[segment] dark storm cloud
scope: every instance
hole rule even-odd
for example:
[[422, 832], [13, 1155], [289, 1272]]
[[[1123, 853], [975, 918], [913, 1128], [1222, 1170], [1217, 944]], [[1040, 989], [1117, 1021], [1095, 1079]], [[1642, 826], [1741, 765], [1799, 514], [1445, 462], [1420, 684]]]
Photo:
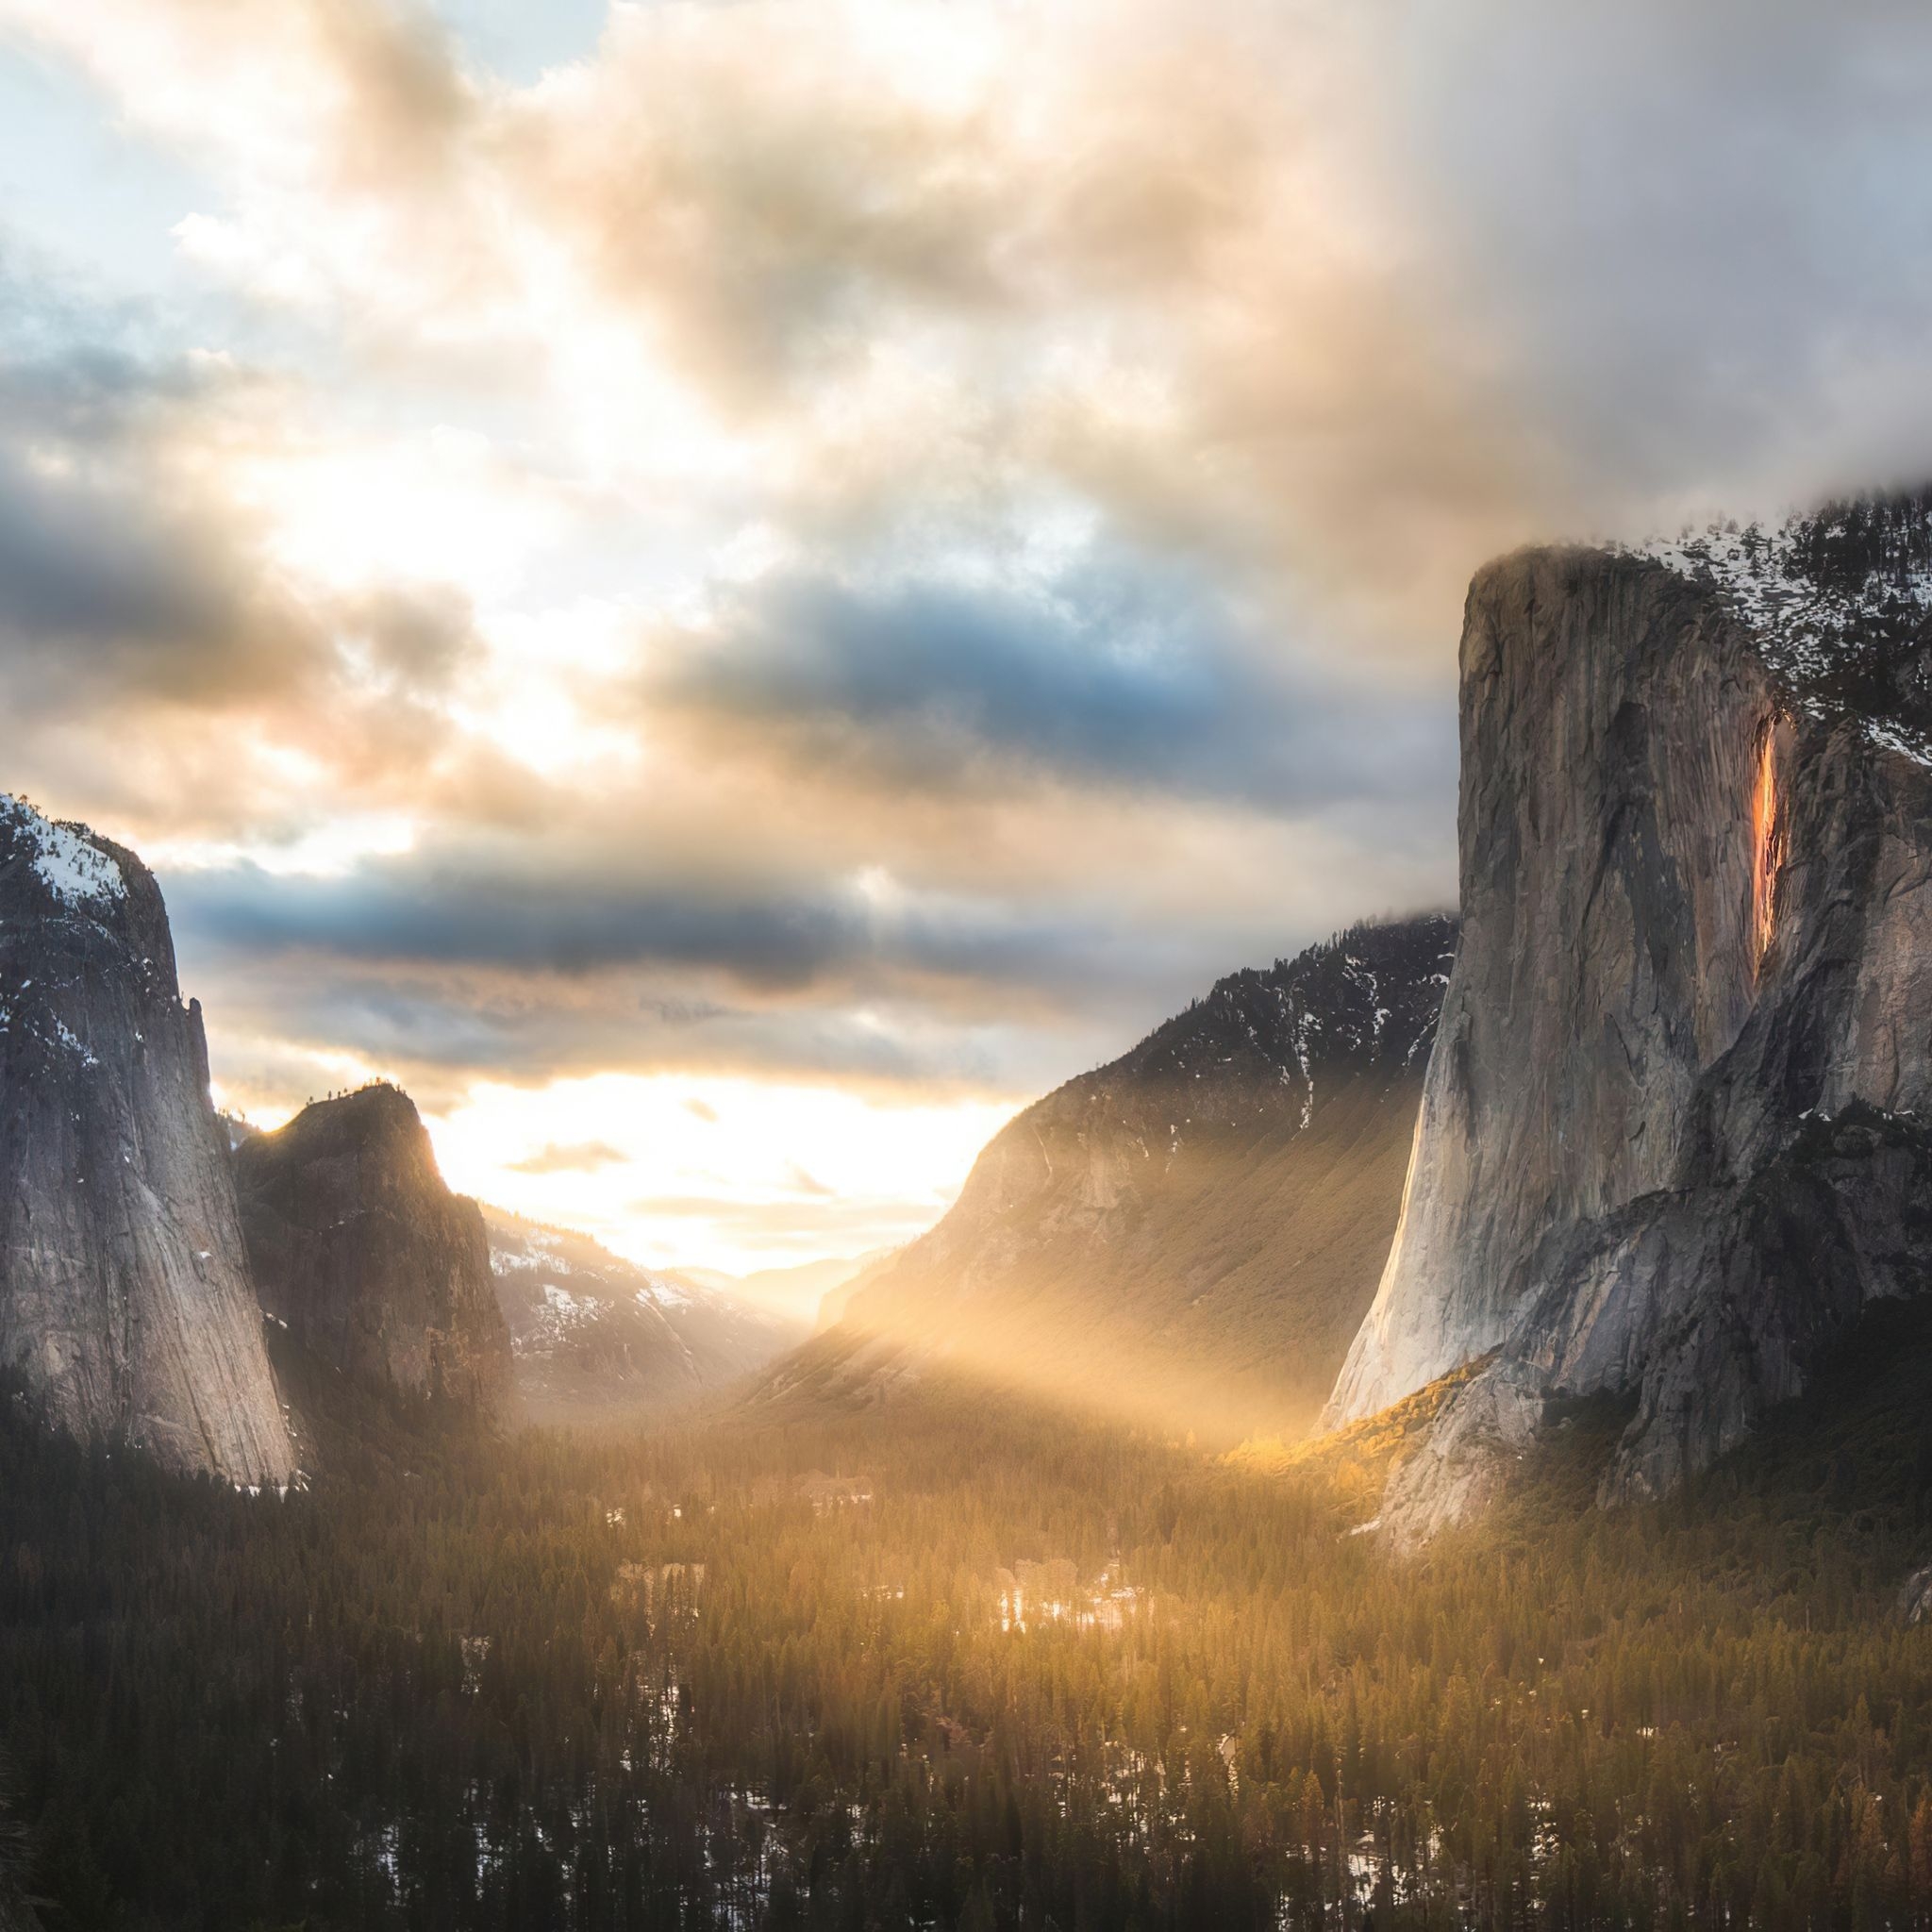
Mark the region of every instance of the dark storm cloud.
[[[185, 872], [168, 883], [175, 922], [207, 949], [262, 960], [297, 952], [375, 966], [483, 969], [512, 977], [587, 977], [619, 969], [703, 968], [759, 993], [779, 994], [889, 974], [1068, 986], [1090, 970], [1096, 946], [1119, 944], [1125, 935], [1099, 915], [1074, 908], [1036, 909], [1000, 900], [918, 900], [880, 906], [857, 886], [834, 881], [779, 883], [736, 891], [703, 881], [570, 869], [563, 855], [537, 852], [492, 864], [411, 857], [370, 861], [344, 877], [276, 875], [249, 865]], [[652, 995], [637, 1004], [671, 1031], [731, 1017], [727, 1008], [701, 1000]]]
[[[1229, 946], [1219, 925], [1178, 922], [1158, 932], [1105, 900], [878, 902], [855, 884], [794, 882], [763, 897], [712, 898], [703, 886], [606, 876], [525, 886], [530, 868], [493, 872], [405, 859], [374, 861], [341, 880], [279, 877], [247, 867], [183, 872], [165, 878], [184, 978], [222, 1024], [224, 1078], [264, 1085], [271, 1039], [345, 1050], [401, 1077], [423, 1097], [449, 1097], [479, 1074], [524, 1082], [597, 1071], [686, 1070], [814, 1076], [893, 1088], [1032, 1085], [1041, 1039], [1053, 1041], [1052, 1065], [1091, 1060], [1225, 968]], [[1244, 949], [1264, 958], [1273, 940]]]
[[[112, 318], [72, 313], [50, 300], [0, 330], [0, 671], [29, 672], [41, 703], [55, 708], [123, 692], [180, 702], [231, 702], [245, 693], [298, 681], [314, 658], [321, 640], [312, 620], [278, 586], [254, 549], [250, 533], [174, 469], [168, 459], [170, 427], [213, 403], [229, 379], [176, 358], [145, 359], [114, 340]], [[92, 319], [103, 339], [56, 344], [41, 337]]]
[[[716, 1021], [671, 1029], [656, 1023], [625, 983], [601, 980], [568, 985], [409, 972], [325, 958], [283, 959], [266, 972], [251, 958], [216, 955], [186, 933], [184, 976], [220, 1028], [219, 1073], [225, 1083], [267, 1093], [311, 1093], [318, 1075], [301, 1049], [344, 1051], [399, 1079], [431, 1109], [450, 1105], [479, 1076], [523, 1085], [606, 1072], [721, 1074], [827, 1080], [903, 1092], [908, 1087], [981, 1090], [990, 1085], [1029, 1087], [1039, 1078], [1024, 1013], [1009, 1031], [985, 1021], [948, 1024], [943, 1010], [904, 1001], [866, 1019], [841, 1007], [837, 986], [814, 1002], [722, 1008]], [[1104, 1004], [1118, 989], [1111, 983], [1098, 989], [1093, 1011], [1054, 1024], [1054, 1049], [1098, 1060], [1108, 1041], [1135, 1027]]]
[[774, 990], [806, 985], [865, 949], [864, 924], [856, 905], [784, 892], [726, 896], [691, 886], [539, 874], [517, 866], [458, 869], [398, 861], [371, 863], [347, 878], [277, 877], [250, 867], [186, 874], [170, 891], [179, 918], [214, 944], [261, 957], [315, 950], [346, 959], [482, 966], [535, 974], [584, 975], [613, 967], [668, 964], [718, 966], [747, 985]]
[[712, 634], [668, 649], [645, 686], [648, 705], [742, 745], [762, 742], [798, 768], [854, 768], [900, 787], [998, 785], [1021, 776], [1160, 791], [1288, 809], [1373, 793], [1407, 795], [1441, 790], [1454, 767], [1453, 731], [1440, 696], [1353, 689], [1293, 668], [1286, 654], [1235, 635], [1208, 585], [1115, 552], [1032, 591], [924, 581], [867, 590], [800, 573], [763, 582], [726, 605]]
[[121, 647], [140, 639], [179, 654], [206, 647], [202, 640], [233, 636], [237, 616], [234, 588], [185, 531], [135, 491], [119, 482], [33, 474], [12, 451], [0, 447], [0, 626], [15, 640], [14, 649], [68, 650], [74, 647]]

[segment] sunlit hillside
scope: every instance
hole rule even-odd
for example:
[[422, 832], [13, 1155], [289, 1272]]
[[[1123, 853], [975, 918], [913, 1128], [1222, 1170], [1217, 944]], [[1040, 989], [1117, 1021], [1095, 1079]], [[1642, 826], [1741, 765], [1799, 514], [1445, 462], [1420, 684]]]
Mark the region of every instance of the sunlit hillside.
[[879, 1262], [841, 1291], [822, 1334], [772, 1370], [751, 1412], [811, 1415], [890, 1401], [941, 1363], [1089, 1414], [1224, 1443], [1255, 1433], [1294, 1435], [1311, 1426], [1374, 1293], [1399, 1212], [1424, 1069], [1455, 942], [1455, 921], [1438, 916], [1356, 927], [1290, 961], [1227, 978], [1123, 1057], [1026, 1108], [983, 1152], [956, 1206], [931, 1233]]

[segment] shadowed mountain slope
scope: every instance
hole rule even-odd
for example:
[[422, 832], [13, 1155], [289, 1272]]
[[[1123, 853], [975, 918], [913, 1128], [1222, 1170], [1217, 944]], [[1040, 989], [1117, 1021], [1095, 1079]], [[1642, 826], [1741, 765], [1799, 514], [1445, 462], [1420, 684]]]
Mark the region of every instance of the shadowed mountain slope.
[[245, 1138], [234, 1155], [244, 1231], [261, 1305], [324, 1362], [407, 1395], [425, 1397], [488, 1414], [502, 1410], [509, 1394], [509, 1339], [496, 1304], [482, 1218], [475, 1202], [453, 1193], [442, 1181], [428, 1137], [412, 1101], [393, 1086], [378, 1084], [308, 1107], [279, 1130]]
[[1076, 1078], [1019, 1115], [984, 1150], [953, 1208], [930, 1233], [878, 1263], [845, 1290], [841, 1319], [774, 1371], [758, 1395], [764, 1405], [843, 1405], [881, 1400], [939, 1359], [1008, 1383], [1213, 1437], [1297, 1432], [1312, 1422], [1379, 1276], [1396, 1218], [1427, 1053], [1457, 934], [1447, 916], [1357, 927], [1272, 969], [1237, 973], [1114, 1063]]

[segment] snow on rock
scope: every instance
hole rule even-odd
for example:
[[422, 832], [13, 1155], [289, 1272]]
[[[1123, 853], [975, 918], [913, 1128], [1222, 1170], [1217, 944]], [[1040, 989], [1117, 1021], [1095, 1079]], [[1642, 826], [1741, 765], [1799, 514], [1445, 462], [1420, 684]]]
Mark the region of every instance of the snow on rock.
[[[1814, 1362], [1866, 1303], [1916, 1291], [1916, 1251], [1907, 1230], [1932, 1214], [1932, 1134], [1908, 1117], [1931, 1111], [1932, 774], [1920, 760], [1932, 713], [1932, 494], [1842, 506], [1772, 532], [1725, 528], [1649, 551], [1669, 571], [1584, 547], [1519, 551], [1476, 574], [1461, 639], [1460, 946], [1429, 1068], [1401, 1216], [1377, 1292], [1335, 1388], [1325, 1420], [1347, 1424], [1471, 1365], [1385, 1498], [1386, 1534], [1413, 1542], [1484, 1504], [1555, 1399], [1618, 1398], [1630, 1407], [1598, 1491], [1606, 1502], [1660, 1495], [1733, 1448], [1772, 1407], [1802, 1391]], [[1786, 850], [1803, 858], [1777, 868], [1765, 935], [1765, 792]]]
[[1872, 744], [1932, 765], [1932, 491], [1841, 504], [1772, 526], [1727, 522], [1632, 546], [1627, 552], [1663, 564], [1689, 580], [1716, 586], [1755, 634], [1763, 658], [1801, 711], [1815, 721], [1855, 715]]
[[536, 1327], [541, 1332], [539, 1337], [520, 1338], [525, 1346], [553, 1344], [569, 1331], [600, 1321], [606, 1312], [606, 1304], [594, 1298], [576, 1294], [552, 1282], [542, 1286], [542, 1306], [537, 1312]]
[[31, 867], [50, 892], [69, 907], [125, 899], [127, 883], [117, 860], [94, 842], [83, 828], [47, 819], [26, 800], [0, 792], [0, 815], [27, 835], [36, 850]]
[[293, 1463], [243, 1250], [225, 1137], [208, 1097], [206, 1040], [199, 1007], [182, 1004], [162, 893], [141, 861], [76, 825], [55, 824], [23, 799], [0, 793], [0, 1219], [11, 1236], [0, 1273], [0, 1355], [63, 1428], [110, 1446], [138, 1446], [174, 1468], [258, 1486], [282, 1480]]
[[78, 1058], [84, 1067], [94, 1068], [100, 1064], [96, 1057], [63, 1021], [56, 1020], [56, 1031], [60, 1044]]
[[667, 1411], [758, 1367], [799, 1336], [796, 1328], [733, 1303], [728, 1296], [641, 1268], [577, 1232], [546, 1227], [491, 1208], [486, 1214], [497, 1298], [509, 1330], [520, 1387], [532, 1415], [546, 1420], [592, 1421]]

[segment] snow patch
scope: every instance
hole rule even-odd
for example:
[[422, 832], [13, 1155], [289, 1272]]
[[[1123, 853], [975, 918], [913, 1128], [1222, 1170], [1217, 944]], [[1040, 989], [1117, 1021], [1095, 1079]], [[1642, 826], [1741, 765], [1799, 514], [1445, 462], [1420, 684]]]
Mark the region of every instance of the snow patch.
[[127, 886], [118, 861], [95, 845], [83, 828], [48, 820], [32, 806], [10, 794], [0, 793], [0, 818], [9, 822], [30, 841], [34, 848], [33, 870], [55, 897], [67, 906], [103, 905], [125, 898]]
[[[1663, 564], [1688, 580], [1715, 586], [1754, 631], [1765, 661], [1808, 717], [1822, 721], [1835, 710], [1823, 687], [1874, 641], [1919, 626], [1932, 611], [1932, 564], [1917, 559], [1927, 551], [1923, 541], [1901, 546], [1895, 555], [1834, 583], [1821, 582], [1807, 566], [1821, 538], [1828, 543], [1843, 536], [1843, 512], [1826, 511], [1820, 518], [1794, 517], [1774, 527], [1728, 523], [1615, 549]], [[1867, 741], [1932, 767], [1932, 739], [1898, 716], [1859, 716]]]
[[545, 1304], [559, 1327], [575, 1326], [599, 1319], [604, 1311], [601, 1303], [573, 1294], [570, 1291], [552, 1284], [544, 1284], [542, 1291]]
[[57, 1019], [55, 1024], [57, 1035], [61, 1045], [80, 1058], [82, 1065], [88, 1068], [96, 1068], [100, 1064], [96, 1057], [64, 1022]]

